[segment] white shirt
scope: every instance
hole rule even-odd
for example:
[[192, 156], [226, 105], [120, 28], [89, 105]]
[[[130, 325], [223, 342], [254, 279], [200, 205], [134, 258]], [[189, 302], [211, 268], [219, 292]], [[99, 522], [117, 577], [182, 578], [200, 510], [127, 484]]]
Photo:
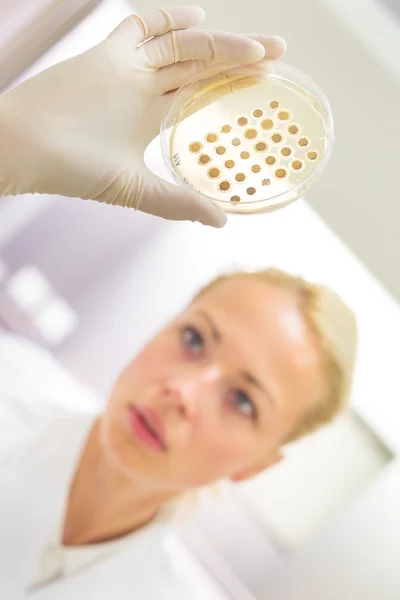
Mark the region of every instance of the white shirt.
[[59, 536], [55, 535], [48, 543], [43, 550], [35, 577], [29, 587], [33, 589], [60, 578], [65, 577], [83, 570], [100, 561], [117, 554], [122, 551], [127, 544], [134, 541], [134, 537], [139, 537], [135, 531], [133, 534], [117, 540], [103, 544], [71, 547], [62, 546], [59, 541]]
[[[170, 527], [165, 520], [158, 520], [132, 534], [114, 542], [80, 548], [63, 548], [59, 540], [71, 481], [86, 437], [97, 415], [95, 411], [78, 412], [40, 401], [40, 397], [21, 378], [13, 387], [6, 373], [2, 374], [0, 366], [0, 598], [7, 600], [71, 600], [91, 598], [98, 600], [111, 600], [115, 595], [120, 600], [187, 600], [190, 596], [186, 587], [176, 577], [165, 549], [165, 540]], [[58, 392], [53, 388], [54, 398]]]
[[[167, 519], [166, 512], [141, 529], [123, 537], [106, 543], [95, 544], [72, 547], [66, 547], [62, 545], [62, 533], [67, 500], [66, 496], [62, 514], [41, 554], [36, 573], [28, 589], [34, 589], [47, 583], [73, 574], [84, 570], [101, 561], [121, 553], [127, 546], [140, 543], [140, 539], [146, 536], [150, 530], [160, 527], [161, 522]], [[67, 435], [70, 444], [81, 447], [97, 415], [78, 415], [68, 416], [69, 424]], [[58, 427], [53, 430], [52, 435], [58, 435]]]

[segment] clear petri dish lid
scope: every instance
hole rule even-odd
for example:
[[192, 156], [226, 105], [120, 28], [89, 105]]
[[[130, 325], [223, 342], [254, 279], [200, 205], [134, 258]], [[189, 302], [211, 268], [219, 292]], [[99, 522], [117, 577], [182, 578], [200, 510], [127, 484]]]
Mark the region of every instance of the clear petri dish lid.
[[330, 156], [334, 139], [332, 115], [329, 104], [324, 94], [310, 78], [292, 67], [278, 63], [270, 74], [263, 68], [255, 66], [205, 71], [179, 90], [163, 119], [160, 136], [164, 160], [170, 174], [179, 185], [189, 186], [211, 199], [227, 212], [243, 214], [269, 212], [288, 205], [303, 195], [320, 176]]

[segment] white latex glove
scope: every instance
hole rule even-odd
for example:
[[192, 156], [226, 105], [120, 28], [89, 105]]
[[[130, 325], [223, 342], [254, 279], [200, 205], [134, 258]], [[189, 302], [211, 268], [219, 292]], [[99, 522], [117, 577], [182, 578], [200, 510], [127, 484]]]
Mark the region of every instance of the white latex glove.
[[276, 60], [284, 53], [285, 45], [281, 38], [258, 35], [245, 36], [191, 29], [204, 19], [203, 9], [193, 6], [181, 6], [149, 11], [141, 17], [134, 15], [122, 22], [105, 41], [82, 54], [58, 64], [25, 81], [0, 97], [0, 195], [13, 195], [27, 193], [54, 194], [93, 200], [133, 208], [168, 219], [199, 221], [204, 224], [220, 227], [226, 223], [226, 215], [212, 202], [194, 191], [167, 183], [152, 174], [145, 166], [143, 156], [147, 145], [159, 132], [161, 120], [173, 92], [199, 71], [216, 62], [247, 64], [264, 60]]

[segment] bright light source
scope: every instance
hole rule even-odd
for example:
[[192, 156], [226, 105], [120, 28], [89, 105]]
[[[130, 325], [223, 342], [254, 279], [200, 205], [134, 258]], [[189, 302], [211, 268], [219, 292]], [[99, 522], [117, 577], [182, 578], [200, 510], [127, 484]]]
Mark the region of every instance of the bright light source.
[[49, 282], [40, 270], [36, 266], [30, 265], [25, 265], [18, 270], [8, 281], [6, 285], [6, 292], [9, 297], [22, 311], [33, 314], [52, 292], [52, 288]]
[[58, 297], [52, 297], [36, 314], [33, 323], [37, 330], [49, 345], [54, 347], [58, 345], [69, 335], [74, 331], [78, 323], [78, 316], [68, 304], [62, 299]]

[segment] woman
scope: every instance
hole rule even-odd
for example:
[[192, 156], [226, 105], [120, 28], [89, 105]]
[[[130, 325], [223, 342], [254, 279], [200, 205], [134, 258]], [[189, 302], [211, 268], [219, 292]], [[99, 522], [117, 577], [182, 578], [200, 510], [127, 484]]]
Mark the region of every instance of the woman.
[[[8, 515], [2, 526], [0, 571], [7, 598], [21, 598], [29, 588], [38, 599], [71, 598], [83, 589], [88, 597], [109, 598], [118, 579], [126, 582], [127, 598], [140, 579], [135, 551], [153, 561], [161, 540], [151, 523], [166, 520], [163, 508], [198, 488], [227, 477], [234, 481], [244, 481], [280, 460], [281, 447], [331, 421], [345, 407], [351, 383], [356, 347], [356, 329], [352, 313], [333, 292], [276, 270], [253, 273], [238, 273], [217, 279], [199, 293], [190, 305], [145, 346], [118, 378], [106, 408], [101, 415], [70, 414], [44, 419], [22, 440], [16, 424], [14, 445], [10, 442], [0, 470], [1, 515]], [[161, 597], [153, 593], [142, 594], [141, 598]]]
[[[55, 413], [52, 406], [39, 411], [28, 400], [3, 394], [0, 446], [0, 595], [8, 600], [26, 598], [59, 600], [81, 596], [102, 600], [117, 595], [122, 599], [187, 598], [170, 575], [159, 552], [166, 519], [165, 509], [200, 487], [225, 478], [240, 482], [278, 462], [283, 445], [329, 422], [345, 405], [351, 383], [356, 343], [354, 318], [346, 306], [330, 291], [274, 270], [253, 274], [239, 273], [214, 281], [139, 353], [118, 379], [103, 414]], [[102, 44], [27, 81], [0, 97], [0, 194], [53, 193], [132, 207], [166, 218], [198, 220], [208, 225], [223, 226], [226, 217], [210, 202], [193, 192], [167, 185], [148, 173], [143, 162], [143, 151], [156, 133], [170, 93], [210, 62], [256, 63], [259, 68], [280, 57], [285, 47], [281, 39], [264, 36], [240, 36], [191, 30], [204, 16], [196, 7], [177, 7], [127, 19]]]

